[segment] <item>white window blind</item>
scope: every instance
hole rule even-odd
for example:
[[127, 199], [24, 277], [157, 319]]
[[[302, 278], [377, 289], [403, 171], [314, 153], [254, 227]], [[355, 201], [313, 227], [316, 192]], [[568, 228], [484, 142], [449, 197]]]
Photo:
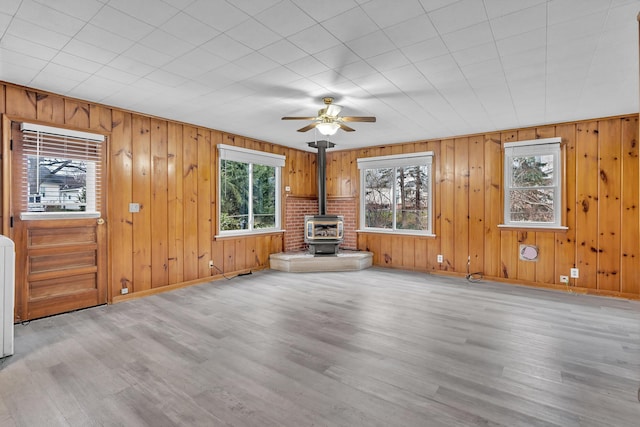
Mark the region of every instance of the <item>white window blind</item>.
[[263, 152], [249, 149], [222, 144], [218, 144], [219, 156], [220, 160], [228, 160], [245, 163], [250, 163], [276, 167], [284, 167], [286, 158], [285, 156], [272, 153]]
[[70, 130], [28, 123], [21, 124], [22, 135], [21, 156], [24, 163], [21, 179], [22, 209], [29, 212], [68, 212], [75, 211], [100, 212], [100, 206], [102, 186], [102, 154], [105, 135]]

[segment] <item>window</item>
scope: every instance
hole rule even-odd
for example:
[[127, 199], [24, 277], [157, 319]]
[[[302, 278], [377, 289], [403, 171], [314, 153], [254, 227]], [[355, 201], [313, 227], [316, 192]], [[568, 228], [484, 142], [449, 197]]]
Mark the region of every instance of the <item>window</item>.
[[22, 217], [28, 218], [36, 213], [49, 216], [54, 215], [78, 213], [99, 215], [101, 207], [101, 170], [104, 135], [76, 131], [26, 123], [21, 124], [22, 137], [20, 158], [23, 164], [21, 180], [21, 203]]
[[422, 152], [417, 153], [357, 159], [361, 175], [361, 229], [369, 231], [390, 232], [432, 235], [432, 152]]
[[281, 229], [280, 212], [280, 183], [281, 169], [285, 163], [285, 156], [221, 144], [219, 144], [219, 221], [220, 235], [229, 235], [265, 231], [272, 231]]
[[560, 146], [561, 138], [548, 138], [539, 140], [523, 141], [504, 144], [505, 151], [504, 162], [504, 225], [509, 226], [532, 227], [561, 227], [562, 215], [562, 194], [561, 189], [562, 173], [561, 150]]

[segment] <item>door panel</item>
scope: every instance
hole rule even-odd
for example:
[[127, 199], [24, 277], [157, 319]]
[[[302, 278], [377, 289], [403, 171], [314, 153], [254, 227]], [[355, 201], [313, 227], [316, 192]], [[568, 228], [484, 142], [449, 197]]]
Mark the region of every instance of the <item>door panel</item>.
[[[20, 217], [26, 209], [24, 205], [23, 188], [17, 188], [23, 181], [16, 179], [12, 188], [12, 198], [11, 214], [13, 218], [12, 237], [16, 244], [16, 321], [28, 320], [88, 307], [104, 304], [107, 300], [106, 253], [106, 225], [103, 218], [98, 218], [96, 213], [56, 213], [56, 219], [41, 213], [36, 219]], [[19, 125], [14, 123], [12, 133], [14, 144], [11, 165], [17, 175], [25, 165], [21, 149], [21, 134]]]

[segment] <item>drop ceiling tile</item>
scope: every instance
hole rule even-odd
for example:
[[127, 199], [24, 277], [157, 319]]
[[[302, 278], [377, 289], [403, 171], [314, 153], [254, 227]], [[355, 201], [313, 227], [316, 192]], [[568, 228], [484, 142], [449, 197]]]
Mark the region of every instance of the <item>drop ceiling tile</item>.
[[413, 0], [396, 0], [392, 2], [385, 0], [372, 0], [362, 5], [362, 8], [371, 19], [381, 28], [386, 28], [406, 21], [417, 16], [425, 13], [420, 3]]
[[441, 35], [456, 31], [488, 20], [487, 18], [483, 3], [476, 0], [461, 0], [454, 3], [429, 13], [429, 16], [437, 30]]
[[275, 96], [279, 96], [281, 92], [280, 91], [283, 86], [286, 86], [290, 83], [298, 80], [302, 77], [293, 71], [285, 67], [277, 67], [262, 73], [256, 77], [252, 77], [242, 82], [244, 86], [251, 88], [259, 92], [265, 92], [273, 89]]
[[122, 85], [130, 85], [134, 83], [139, 80], [141, 76], [109, 66], [106, 66], [94, 73], [94, 75], [107, 80], [118, 83]]
[[429, 12], [449, 6], [459, 0], [420, 0], [420, 2], [426, 12]]
[[259, 52], [264, 55], [283, 65], [293, 62], [306, 56], [307, 54], [296, 46], [286, 39], [282, 39], [259, 50]]
[[379, 55], [396, 49], [394, 45], [382, 30], [378, 30], [365, 36], [347, 42], [347, 46], [359, 56], [364, 59]]
[[422, 72], [427, 78], [430, 74], [441, 73], [454, 72], [459, 69], [459, 66], [455, 60], [451, 55], [443, 55], [438, 57], [429, 59], [415, 63], [416, 68]]
[[[122, 71], [128, 74], [133, 75], [139, 78], [153, 71], [155, 67], [141, 62], [137, 58], [120, 55], [109, 62], [107, 69], [112, 68]], [[97, 73], [105, 77], [110, 77], [106, 74], [101, 74], [102, 70]], [[130, 76], [122, 80], [124, 82], [129, 81]], [[136, 81], [134, 80], [129, 82]]]
[[238, 66], [246, 69], [248, 73], [252, 76], [263, 73], [267, 71], [271, 70], [279, 66], [278, 63], [263, 55], [258, 52], [254, 52], [236, 60], [232, 62]]
[[496, 41], [496, 45], [498, 49], [500, 56], [505, 56], [528, 50], [545, 47], [547, 39], [546, 28], [541, 28]]
[[0, 13], [0, 34], [4, 34], [9, 25], [11, 21], [12, 17], [13, 16], [5, 14], [1, 12]]
[[312, 55], [342, 43], [338, 39], [333, 36], [321, 25], [315, 25], [289, 37], [288, 40], [305, 52]]
[[193, 78], [228, 63], [229, 61], [205, 51], [201, 48], [197, 48], [175, 59], [164, 66], [163, 69], [183, 77], [189, 78]]
[[490, 21], [492, 31], [494, 36], [497, 40], [511, 37], [537, 29], [542, 28], [546, 28], [547, 22], [547, 7], [545, 3], [525, 9], [523, 9], [513, 13], [495, 18]]
[[346, 42], [359, 38], [378, 30], [379, 28], [365, 13], [361, 8], [355, 8], [322, 22], [322, 26], [331, 34], [341, 41]]
[[67, 92], [68, 95], [79, 99], [92, 100], [99, 102], [105, 98], [115, 93], [125, 89], [125, 85], [109, 79], [98, 76], [94, 75], [80, 83]]
[[[234, 63], [229, 62], [213, 70], [206, 75], [211, 76], [219, 76], [224, 79], [229, 80], [236, 82], [242, 81], [255, 75], [252, 71], [242, 67]], [[202, 81], [199, 78], [198, 81]]]
[[287, 68], [288, 68], [304, 77], [309, 77], [314, 75], [320, 72], [324, 72], [330, 69], [321, 62], [312, 56], [308, 56], [287, 64]]
[[[154, 82], [160, 84], [164, 87], [169, 88], [174, 88], [186, 82], [186, 78], [173, 73], [171, 73], [161, 69], [157, 69], [152, 72], [146, 75], [144, 78]], [[167, 95], [164, 92], [163, 95]]]
[[319, 72], [307, 77], [311, 81], [324, 88], [331, 91], [338, 85], [342, 84], [346, 82], [351, 83], [347, 78], [339, 74], [334, 70], [330, 70]]
[[227, 0], [227, 2], [231, 4], [237, 8], [243, 11], [249, 15], [254, 15], [259, 13], [267, 9], [281, 1], [282, 0], [263, 0], [259, 1], [251, 0]]
[[417, 16], [401, 23], [384, 29], [384, 31], [389, 38], [396, 46], [400, 48], [412, 45], [432, 38], [438, 36], [437, 32], [426, 14], [421, 14]]
[[254, 50], [258, 50], [271, 44], [281, 39], [279, 35], [257, 21], [252, 19], [250, 19], [225, 32], [230, 37]]
[[54, 57], [60, 50], [55, 49], [14, 36], [11, 34], [5, 34], [0, 40], [0, 46], [1, 48], [15, 52], [23, 53], [27, 56], [41, 60], [48, 61]]
[[249, 19], [249, 15], [237, 8], [227, 2], [204, 0], [197, 0], [183, 10], [184, 12], [212, 27], [222, 32], [229, 30]]
[[523, 68], [537, 64], [546, 64], [546, 48], [537, 48], [539, 49], [534, 49], [517, 53], [512, 55], [508, 55], [501, 57], [501, 60], [505, 71]]
[[345, 65], [345, 66], [337, 70], [341, 75], [351, 80], [356, 81], [362, 77], [376, 73], [376, 70], [372, 67], [366, 62], [362, 60]]
[[17, 37], [23, 39], [55, 49], [61, 49], [65, 44], [69, 42], [70, 37], [57, 32], [46, 29], [39, 25], [36, 25], [18, 18], [14, 18], [10, 24], [5, 34], [9, 34]]
[[449, 51], [454, 52], [460, 50], [466, 49], [493, 41], [493, 35], [489, 23], [485, 21], [454, 32], [450, 32], [442, 36], [442, 38]]
[[[83, 20], [88, 20], [92, 17], [104, 6], [105, 2], [94, 0], [84, 0], [80, 2], [72, 0], [57, 0], [53, 1], [47, 0], [35, 0], [39, 3], [47, 6], [67, 15]], [[3, 9], [5, 6], [6, 1], [3, 1]]]
[[397, 50], [393, 50], [367, 59], [367, 62], [378, 71], [382, 71], [400, 67], [404, 66], [409, 64], [409, 61], [405, 55], [401, 51]]
[[57, 33], [63, 34], [67, 36], [72, 36], [81, 29], [84, 24], [82, 20], [73, 17], [58, 11], [45, 5], [36, 2], [32, 0], [24, 0], [15, 16], [19, 18], [31, 22], [37, 22], [41, 27]]
[[321, 1], [313, 0], [293, 0], [295, 4], [303, 10], [316, 21], [321, 22], [333, 17], [337, 16], [353, 8], [357, 7], [357, 2], [350, 0], [325, 0]]
[[347, 46], [342, 44], [340, 44], [313, 55], [313, 56], [329, 68], [340, 69], [347, 64], [362, 60], [352, 49]]
[[440, 36], [402, 48], [401, 50], [411, 62], [416, 62], [450, 53]]
[[150, 25], [142, 21], [132, 17], [106, 4], [92, 19], [90, 22], [99, 27], [134, 41], [136, 41], [150, 33], [154, 28]]
[[[26, 54], [27, 51], [8, 49], [3, 46], [6, 36], [0, 44], [0, 54], [2, 58], [2, 62], [0, 65], [9, 64], [16, 66], [23, 67], [31, 70], [38, 71], [47, 65], [49, 59], [45, 60]], [[0, 76], [5, 77], [4, 75], [5, 69], [0, 68]]]
[[51, 61], [52, 63], [68, 67], [77, 70], [92, 74], [99, 70], [99, 69], [103, 67], [103, 64], [89, 60], [85, 58], [70, 54], [63, 51], [57, 54]]
[[289, 0], [284, 0], [256, 15], [257, 20], [271, 30], [283, 37], [287, 37], [312, 26], [317, 23]]
[[507, 15], [527, 9], [542, 4], [546, 7], [547, 0], [520, 0], [516, 1], [510, 0], [484, 0], [485, 7], [489, 18], [490, 19]]
[[136, 44], [122, 54], [122, 55], [136, 60], [142, 63], [149, 65], [153, 67], [159, 67], [171, 61], [171, 57], [160, 52], [140, 44]]
[[221, 33], [219, 31], [194, 18], [183, 12], [180, 12], [171, 18], [161, 26], [161, 29], [172, 35], [193, 45], [200, 45], [213, 39]]
[[74, 40], [78, 40], [109, 51], [117, 53], [121, 53], [131, 47], [135, 43], [131, 40], [123, 37], [92, 24], [87, 24], [75, 35]]
[[194, 45], [186, 42], [160, 29], [156, 29], [139, 41], [139, 44], [143, 45], [149, 48], [162, 53], [170, 57], [178, 57], [188, 52], [194, 48]]
[[2, 12], [7, 14], [10, 15], [14, 15], [18, 10], [21, 4], [22, 0], [3, 0], [2, 7]]
[[497, 59], [499, 56], [494, 42], [491, 42], [483, 44], [451, 53], [453, 57], [460, 66], [484, 62], [493, 59]]
[[578, 40], [593, 34], [595, 28], [599, 33], [604, 26], [607, 15], [606, 11], [602, 11], [589, 15], [583, 16], [578, 19], [565, 20], [561, 23], [548, 26], [547, 44], [552, 45], [559, 44], [574, 40]]
[[562, 1], [552, 1], [548, 2], [548, 25], [552, 26], [558, 24], [568, 21], [580, 20], [580, 18], [591, 15], [597, 12], [605, 12], [610, 6], [610, 2], [599, 0], [564, 0]]
[[200, 46], [205, 50], [215, 55], [223, 58], [229, 61], [235, 60], [252, 52], [254, 50], [231, 38], [225, 34], [221, 34], [210, 41]]
[[164, 2], [159, 2], [155, 0], [137, 0], [133, 1], [129, 0], [110, 0], [109, 5], [125, 14], [156, 27], [160, 26], [165, 22], [178, 13], [178, 9], [175, 8]]
[[103, 64], [107, 64], [119, 55], [117, 53], [98, 48], [94, 45], [83, 42], [76, 39], [72, 39], [63, 47], [62, 51], [96, 62]]
[[72, 79], [66, 78], [62, 75], [52, 72], [41, 71], [28, 83], [33, 87], [38, 88], [46, 86], [51, 91], [58, 94], [65, 94], [77, 86], [80, 82]]
[[419, 92], [426, 89], [430, 89], [431, 86], [420, 71], [413, 65], [410, 65], [386, 71], [382, 74], [392, 82], [397, 87], [404, 92], [411, 93], [417, 91]]
[[44, 81], [47, 79], [60, 80], [61, 82], [65, 82], [64, 85], [68, 85], [74, 83], [69, 89], [78, 83], [87, 79], [90, 75], [89, 73], [71, 68], [66, 66], [53, 63], [51, 62], [44, 67], [36, 78], [37, 81]]

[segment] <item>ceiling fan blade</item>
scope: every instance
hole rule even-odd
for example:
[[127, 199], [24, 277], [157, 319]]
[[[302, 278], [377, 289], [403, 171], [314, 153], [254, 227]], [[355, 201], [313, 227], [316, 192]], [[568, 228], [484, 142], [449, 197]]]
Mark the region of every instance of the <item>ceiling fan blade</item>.
[[282, 117], [282, 120], [313, 120], [317, 119], [317, 117]]
[[316, 122], [315, 122], [297, 130], [299, 132], [305, 132], [316, 127], [318, 123]]
[[343, 121], [348, 122], [376, 122], [376, 117], [368, 116], [347, 116], [339, 118]]
[[341, 129], [348, 132], [352, 132], [356, 130], [352, 128], [341, 123], [339, 125]]

